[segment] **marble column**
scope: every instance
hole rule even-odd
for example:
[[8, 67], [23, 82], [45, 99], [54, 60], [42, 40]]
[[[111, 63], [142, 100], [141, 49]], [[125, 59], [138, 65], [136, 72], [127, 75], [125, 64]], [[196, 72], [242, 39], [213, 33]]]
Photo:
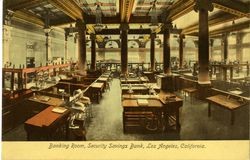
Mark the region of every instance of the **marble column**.
[[126, 23], [124, 23], [120, 25], [121, 35], [121, 73], [123, 74], [127, 74], [128, 72], [128, 43], [127, 45], [128, 41], [128, 35], [129, 25]]
[[211, 84], [210, 78], [209, 75], [209, 35], [208, 16], [208, 11], [212, 11], [213, 10], [213, 6], [211, 2], [212, 1], [197, 0], [194, 8], [196, 12], [199, 12], [199, 33], [198, 52], [199, 67], [198, 82], [200, 84]]
[[150, 38], [150, 69], [151, 71], [155, 71], [155, 40], [156, 34], [155, 33], [151, 33]]
[[213, 47], [214, 39], [210, 39], [210, 44], [209, 42], [210, 46], [209, 49], [210, 47], [209, 56], [209, 60], [211, 61], [213, 58]]
[[65, 31], [65, 35], [64, 48], [64, 63], [66, 63], [68, 59], [68, 32]]
[[90, 69], [94, 71], [96, 70], [96, 35], [95, 34], [91, 34], [90, 36], [91, 42], [91, 68]]
[[183, 41], [184, 35], [180, 34], [179, 37], [179, 68], [183, 68], [183, 46], [184, 48]]
[[198, 80], [198, 93], [197, 95], [199, 99], [204, 100], [205, 98], [209, 96], [209, 91], [211, 87], [211, 83], [209, 73], [209, 35], [208, 16], [208, 11], [212, 11], [213, 10], [213, 6], [211, 2], [212, 1], [204, 0], [196, 0], [196, 2], [194, 8], [196, 12], [199, 12], [199, 31], [198, 35], [199, 39], [198, 44], [198, 63], [199, 67]]
[[45, 61], [45, 65], [47, 65], [49, 60], [49, 33], [45, 33], [46, 38], [45, 47], [45, 51], [46, 55], [45, 53], [46, 58], [45, 59], [46, 63]]
[[76, 21], [76, 25], [78, 32], [78, 68], [80, 71], [78, 72], [82, 75], [86, 75], [87, 74], [86, 69], [87, 69], [86, 56], [86, 26], [83, 21], [79, 20]]
[[78, 53], [78, 36], [79, 38], [78, 33], [76, 33], [74, 37], [74, 42], [75, 46], [74, 44], [75, 50], [75, 55], [74, 53], [75, 60], [73, 61], [77, 61]]
[[164, 24], [163, 29], [162, 27], [163, 31], [163, 72], [166, 74], [171, 74], [171, 69], [170, 54], [170, 29], [172, 26], [172, 24]]
[[228, 34], [226, 33], [222, 35], [224, 36], [222, 38], [223, 46], [223, 58], [225, 62], [228, 60]]

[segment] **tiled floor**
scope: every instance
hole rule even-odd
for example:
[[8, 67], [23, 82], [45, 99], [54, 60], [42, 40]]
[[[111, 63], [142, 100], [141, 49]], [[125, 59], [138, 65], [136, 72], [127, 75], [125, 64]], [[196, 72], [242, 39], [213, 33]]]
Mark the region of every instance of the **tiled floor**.
[[[110, 85], [110, 90], [105, 92], [102, 99], [99, 104], [93, 104], [93, 117], [89, 126], [87, 129], [86, 139], [92, 141], [134, 140], [212, 140], [249, 139], [249, 106], [244, 107], [236, 111], [235, 116], [235, 124], [230, 126], [230, 112], [226, 110], [220, 108], [216, 106], [212, 106], [212, 116], [209, 118], [207, 115], [207, 103], [199, 100], [195, 100], [191, 105], [189, 99], [185, 101], [180, 113], [181, 126], [181, 130], [179, 134], [172, 132], [168, 133], [150, 134], [124, 134], [123, 131], [122, 121], [121, 92], [120, 87], [120, 83], [118, 79], [114, 79], [111, 86]], [[23, 128], [23, 125], [20, 126], [3, 135], [3, 140], [10, 141], [22, 141], [26, 140], [26, 134]]]
[[230, 125], [230, 112], [215, 106], [212, 107], [212, 116], [208, 119], [207, 112], [207, 103], [202, 101], [196, 100], [191, 105], [188, 97], [184, 104], [182, 108], [180, 116], [181, 124], [181, 129], [180, 134], [173, 133], [155, 134], [148, 134], [144, 135], [140, 134], [123, 134], [122, 125], [122, 112], [121, 101], [120, 97], [121, 91], [119, 87], [120, 83], [118, 79], [114, 79], [111, 86], [111, 90], [105, 93], [104, 96], [99, 105], [94, 105], [94, 117], [91, 124], [88, 129], [87, 138], [89, 140], [165, 140], [175, 139], [188, 140], [216, 140], [239, 139], [249, 139], [249, 107], [247, 106], [236, 111], [236, 117], [234, 126]]

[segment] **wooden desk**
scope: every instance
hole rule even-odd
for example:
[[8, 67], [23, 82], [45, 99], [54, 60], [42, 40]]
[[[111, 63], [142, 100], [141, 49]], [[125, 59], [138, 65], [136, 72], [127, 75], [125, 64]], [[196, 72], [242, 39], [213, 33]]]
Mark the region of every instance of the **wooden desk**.
[[206, 98], [208, 102], [208, 115], [210, 118], [211, 114], [211, 104], [214, 104], [230, 111], [231, 113], [231, 123], [233, 126], [234, 122], [234, 110], [239, 109], [241, 107], [246, 105], [247, 103], [243, 101], [244, 102], [239, 102], [238, 100], [231, 98], [227, 98], [226, 96], [222, 95], [218, 94], [220, 95], [217, 95]]
[[97, 79], [97, 83], [98, 82], [104, 83], [104, 88], [106, 91], [107, 85], [108, 77], [100, 77]]
[[[61, 99], [47, 96], [41, 95], [36, 95], [35, 97], [33, 96], [28, 99], [30, 101], [36, 102], [52, 106], [59, 106], [65, 102]], [[47, 101], [46, 98], [49, 98]]]
[[[175, 121], [176, 125], [176, 130], [179, 132], [181, 127], [179, 117], [179, 110], [183, 105], [183, 99], [182, 99], [174, 94], [169, 92], [161, 91], [159, 94], [159, 98], [164, 105], [163, 112], [167, 125], [166, 129], [168, 129], [168, 126], [171, 124], [168, 124], [169, 120], [172, 119]], [[175, 98], [173, 99], [168, 99], [165, 97], [172, 97], [170, 96], [175, 96]]]
[[[149, 89], [143, 84], [131, 84], [132, 90], [133, 90], [133, 94], [147, 94], [149, 93]], [[122, 94], [127, 94], [129, 89], [129, 85], [127, 84], [122, 84], [121, 87], [122, 90]]]
[[98, 104], [100, 100], [100, 99], [102, 96], [103, 89], [104, 87], [104, 83], [95, 82], [91, 84], [90, 89], [90, 93], [92, 98], [94, 98], [96, 96]]
[[53, 136], [58, 136], [56, 132], [56, 130], [64, 126], [66, 127], [65, 136], [66, 139], [68, 139], [68, 118], [70, 114], [70, 111], [68, 110], [61, 114], [53, 112], [52, 110], [54, 107], [55, 106], [50, 106], [36, 115], [29, 119], [25, 122], [24, 127], [27, 133], [27, 140], [31, 140], [33, 136], [34, 138], [35, 136], [34, 140], [38, 140], [41, 138], [47, 140], [53, 140]]
[[[156, 96], [148, 95], [124, 95], [122, 96], [123, 100], [122, 99], [123, 113], [123, 126], [124, 132], [127, 132], [127, 129], [134, 125], [137, 127], [144, 127], [137, 121], [145, 120], [148, 116], [152, 121], [157, 121], [155, 124], [157, 129], [155, 130], [160, 131], [164, 131], [171, 127], [170, 123], [170, 120], [174, 120], [175, 122], [176, 129], [179, 133], [180, 129], [179, 114], [179, 109], [183, 104], [183, 100], [178, 97], [175, 97], [175, 99], [170, 101], [166, 101], [166, 96], [173, 96], [174, 94], [163, 92], [160, 93], [160, 94]], [[139, 99], [145, 99], [148, 101], [148, 105], [143, 105], [145, 106], [138, 105], [137, 100]], [[135, 121], [135, 124], [130, 125], [130, 121]]]
[[123, 129], [124, 133], [128, 132], [129, 131], [133, 131], [137, 130], [140, 132], [144, 132], [149, 130], [156, 131], [160, 131], [161, 129], [162, 122], [161, 121], [161, 117], [162, 113], [161, 110], [163, 106], [163, 105], [160, 100], [156, 99], [147, 99], [148, 103], [148, 105], [140, 105], [137, 103], [137, 99], [126, 99], [122, 101], [123, 111]]
[[84, 90], [85, 89], [90, 85], [88, 85], [84, 84], [80, 82], [81, 83], [78, 83], [74, 82], [76, 83], [70, 82], [59, 82], [56, 86], [59, 88], [65, 89], [65, 92], [71, 95], [73, 95], [74, 91], [78, 89]]
[[120, 79], [121, 83], [122, 84], [137, 84], [141, 83], [141, 80], [138, 78], [130, 78], [124, 79], [126, 78], [122, 78]]
[[109, 79], [106, 77], [101, 77], [96, 80], [98, 81], [107, 81]]

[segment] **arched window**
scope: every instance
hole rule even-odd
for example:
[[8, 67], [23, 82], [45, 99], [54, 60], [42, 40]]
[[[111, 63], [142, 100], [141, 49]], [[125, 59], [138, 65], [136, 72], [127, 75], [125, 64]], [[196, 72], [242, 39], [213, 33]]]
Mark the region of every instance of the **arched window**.
[[139, 48], [139, 45], [137, 41], [128, 41], [128, 48]]
[[105, 44], [105, 48], [119, 48], [119, 46], [117, 42], [112, 40], [110, 41], [109, 41]]
[[150, 40], [146, 42], [145, 47], [146, 48], [150, 48], [151, 43]]

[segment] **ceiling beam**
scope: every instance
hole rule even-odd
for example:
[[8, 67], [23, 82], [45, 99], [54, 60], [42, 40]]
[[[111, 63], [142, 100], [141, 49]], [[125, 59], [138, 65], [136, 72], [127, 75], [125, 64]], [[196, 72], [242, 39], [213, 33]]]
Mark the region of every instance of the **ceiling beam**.
[[75, 0], [48, 0], [49, 3], [54, 6], [67, 15], [74, 20], [81, 19], [79, 20], [83, 20], [83, 11], [81, 7], [79, 5]]
[[214, 30], [210, 32], [210, 36], [213, 36], [224, 33], [238, 31], [244, 29], [246, 29], [250, 27], [250, 20], [247, 21], [233, 25], [234, 26], [225, 27], [221, 29]]
[[17, 3], [13, 3], [13, 1], [10, 1], [6, 0], [6, 5], [7, 9], [14, 11], [19, 10], [26, 8], [31, 8], [37, 6], [43, 2], [45, 1], [41, 0], [28, 0], [18, 1]]
[[[146, 35], [144, 34], [149, 35], [151, 34], [151, 30], [149, 28], [145, 28], [143, 29], [129, 29], [128, 34], [137, 34], [141, 35], [139, 34]], [[103, 29], [102, 31], [97, 33], [99, 35], [120, 35], [120, 29]], [[179, 29], [172, 29], [171, 28], [170, 33], [176, 34], [180, 34], [181, 32], [181, 30]], [[158, 32], [160, 33], [156, 33], [159, 34], [163, 34], [162, 32]]]
[[[134, 16], [132, 15], [130, 19], [129, 23], [140, 23], [138, 24], [145, 23], [151, 23], [151, 20], [149, 16]], [[162, 23], [163, 22], [160, 16], [158, 16], [157, 20], [158, 18], [158, 23]]]
[[57, 26], [66, 25], [71, 23], [75, 23], [75, 20], [67, 16], [64, 16], [66, 17], [55, 19], [50, 21], [50, 26]]
[[130, 19], [130, 17], [132, 13], [133, 8], [135, 1], [133, 0], [120, 0], [120, 14], [121, 22], [124, 22], [128, 23]]
[[171, 22], [184, 15], [188, 13], [193, 10], [193, 8], [195, 4], [194, 0], [180, 0], [175, 3], [169, 8], [168, 8], [166, 20], [167, 22]]
[[[231, 21], [240, 18], [234, 15], [230, 14], [228, 14], [223, 12], [219, 12], [219, 13], [213, 15], [208, 18], [208, 23], [209, 27], [217, 25]], [[184, 29], [183, 28], [182, 34], [190, 34], [194, 32], [197, 32], [198, 30], [199, 24], [197, 23], [195, 24], [194, 24]]]
[[21, 11], [16, 11], [14, 14], [14, 18], [20, 19], [25, 21], [26, 22], [27, 22], [38, 25], [42, 27], [44, 26], [44, 21], [39, 17], [29, 12]]
[[[149, 18], [146, 16], [134, 16], [132, 14], [129, 22], [130, 24], [134, 23], [135, 24], [150, 23], [150, 18]], [[58, 26], [66, 24], [73, 23], [75, 22], [75, 20], [71, 18], [62, 18], [60, 19], [51, 21], [50, 24], [50, 25], [54, 26]], [[114, 17], [102, 17], [102, 23], [105, 24], [120, 24], [120, 16], [118, 15]], [[86, 16], [88, 15], [84, 16], [84, 22], [87, 24], [95, 24], [95, 17], [93, 16]], [[158, 22], [161, 23], [163, 23], [162, 22], [159, 16], [158, 18]]]
[[234, 15], [241, 16], [239, 17], [245, 16], [249, 18], [250, 16], [249, 12], [250, 10], [249, 11], [250, 4], [244, 3], [240, 1], [230, 0], [213, 0], [213, 3], [214, 7], [215, 7], [224, 11], [225, 12], [227, 12]]

